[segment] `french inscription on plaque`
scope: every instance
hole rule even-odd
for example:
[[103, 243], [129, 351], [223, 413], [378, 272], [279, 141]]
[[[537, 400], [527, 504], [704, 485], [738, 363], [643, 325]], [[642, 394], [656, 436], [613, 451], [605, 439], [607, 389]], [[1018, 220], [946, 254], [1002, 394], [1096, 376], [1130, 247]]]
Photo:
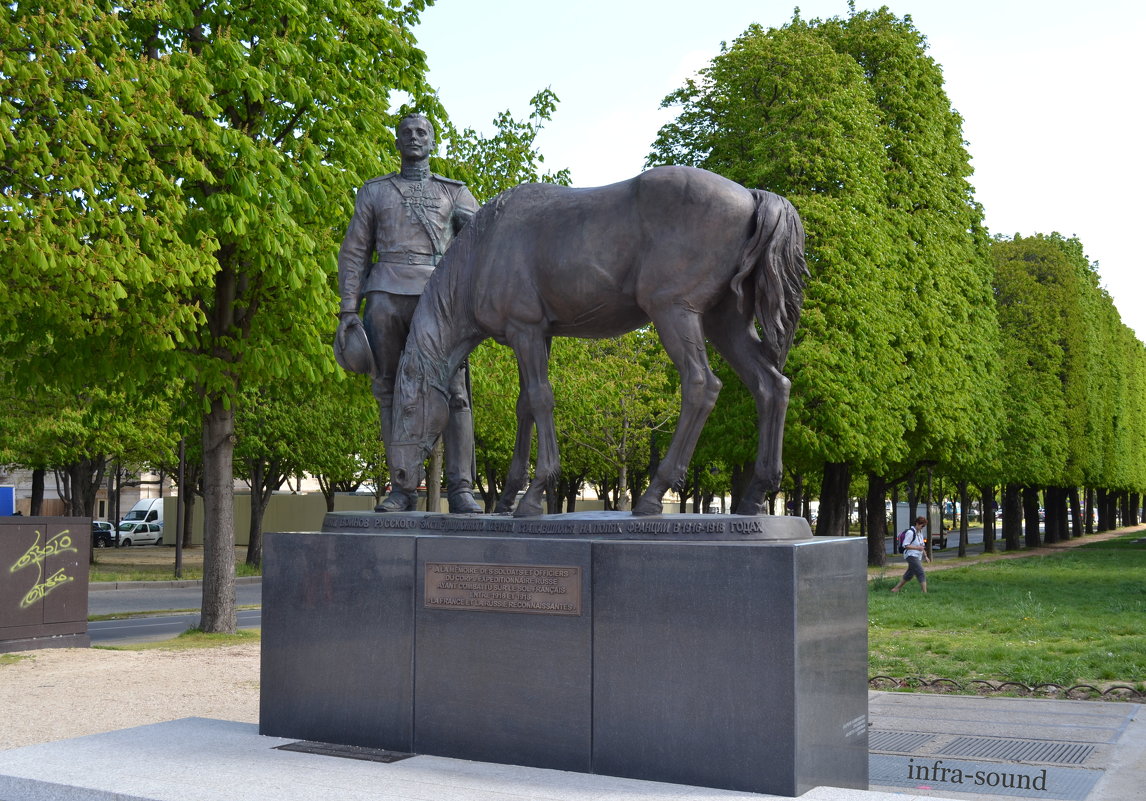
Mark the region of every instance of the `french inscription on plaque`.
[[424, 603], [426, 608], [435, 609], [564, 615], [580, 615], [582, 606], [581, 591], [581, 568], [577, 566], [521, 565], [475, 563], [449, 563], [427, 562], [425, 566]]

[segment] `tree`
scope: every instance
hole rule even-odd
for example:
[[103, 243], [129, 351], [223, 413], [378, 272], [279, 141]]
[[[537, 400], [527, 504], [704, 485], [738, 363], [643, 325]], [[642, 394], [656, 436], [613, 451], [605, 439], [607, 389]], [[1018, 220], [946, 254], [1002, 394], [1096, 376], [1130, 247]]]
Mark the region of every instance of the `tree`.
[[[189, 376], [205, 410], [203, 436], [206, 531], [202, 626], [207, 632], [234, 630], [232, 475], [234, 411], [244, 387], [291, 375], [311, 380], [332, 367], [326, 354], [336, 306], [333, 279], [339, 219], [348, 219], [356, 186], [393, 166], [391, 91], [404, 89], [429, 113], [444, 116], [424, 81], [425, 59], [409, 33], [425, 3], [315, 1], [302, 13], [285, 13], [275, 2], [237, 7], [230, 3], [171, 2], [122, 8], [104, 2], [89, 10], [70, 0], [51, 0], [30, 11], [23, 3], [8, 10], [8, 31], [19, 36], [21, 60], [1, 69], [21, 79], [4, 108], [6, 137], [22, 146], [5, 165], [5, 221], [14, 220], [21, 237], [9, 245], [21, 277], [11, 316], [30, 325], [4, 345], [27, 348], [26, 365], [74, 348], [78, 373], [97, 342], [139, 374]], [[75, 320], [42, 320], [25, 296], [35, 289], [45, 308], [66, 310]], [[56, 347], [55, 321], [78, 333], [66, 348]], [[96, 366], [106, 374], [112, 365], [101, 358]], [[33, 155], [31, 169], [18, 161]], [[53, 29], [51, 41], [37, 33]]]
[[667, 427], [675, 420], [679, 398], [668, 378], [676, 373], [652, 328], [643, 328], [613, 339], [583, 340], [559, 338], [553, 342], [553, 373], [555, 389], [555, 414], [564, 474], [593, 477], [617, 510], [630, 509], [630, 490], [640, 485], [632, 479], [637, 476], [647, 480], [650, 457], [650, 433]]
[[313, 384], [299, 383], [296, 389], [306, 397], [298, 408], [304, 410], [291, 445], [299, 470], [315, 477], [326, 500], [327, 511], [333, 512], [335, 492], [354, 492], [369, 481], [380, 494], [385, 482], [385, 472], [379, 435], [378, 410], [368, 387], [368, 380], [365, 376], [344, 374], [341, 380], [322, 380]]

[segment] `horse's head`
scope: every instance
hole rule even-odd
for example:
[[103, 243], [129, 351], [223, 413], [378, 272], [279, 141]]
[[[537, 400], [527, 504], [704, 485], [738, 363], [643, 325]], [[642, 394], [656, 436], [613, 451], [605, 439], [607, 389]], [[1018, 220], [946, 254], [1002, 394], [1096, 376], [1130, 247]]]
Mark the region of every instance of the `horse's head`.
[[408, 351], [401, 359], [395, 390], [392, 427], [393, 435], [387, 455], [393, 486], [408, 493], [415, 493], [423, 473], [423, 464], [448, 420], [449, 406], [445, 387], [420, 365], [417, 358]]

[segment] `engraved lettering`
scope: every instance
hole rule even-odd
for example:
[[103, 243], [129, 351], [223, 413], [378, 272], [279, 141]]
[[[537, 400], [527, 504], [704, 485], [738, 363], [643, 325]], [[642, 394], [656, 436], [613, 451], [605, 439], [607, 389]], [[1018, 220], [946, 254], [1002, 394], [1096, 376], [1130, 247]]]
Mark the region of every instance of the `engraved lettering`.
[[427, 562], [425, 566], [425, 582], [424, 603], [427, 608], [436, 608], [475, 611], [496, 611], [542, 614], [581, 615], [581, 567], [571, 566], [486, 564], [482, 563], [439, 563]]

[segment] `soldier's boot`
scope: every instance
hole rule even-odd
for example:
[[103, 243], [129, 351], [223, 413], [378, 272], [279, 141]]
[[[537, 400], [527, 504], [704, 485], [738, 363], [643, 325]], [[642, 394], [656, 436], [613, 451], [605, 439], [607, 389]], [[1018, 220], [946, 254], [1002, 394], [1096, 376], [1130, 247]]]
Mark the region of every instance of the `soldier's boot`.
[[478, 503], [473, 494], [474, 482], [474, 471], [473, 446], [474, 438], [472, 414], [469, 408], [451, 408], [444, 439], [448, 502], [450, 513], [479, 514], [484, 512], [484, 507]]
[[[391, 492], [375, 508], [375, 512], [391, 512], [410, 511], [415, 509], [417, 500], [416, 494], [412, 494], [393, 486]], [[389, 456], [389, 444], [392, 440], [392, 405], [389, 400], [385, 401], [379, 400], [380, 437], [388, 460]]]

